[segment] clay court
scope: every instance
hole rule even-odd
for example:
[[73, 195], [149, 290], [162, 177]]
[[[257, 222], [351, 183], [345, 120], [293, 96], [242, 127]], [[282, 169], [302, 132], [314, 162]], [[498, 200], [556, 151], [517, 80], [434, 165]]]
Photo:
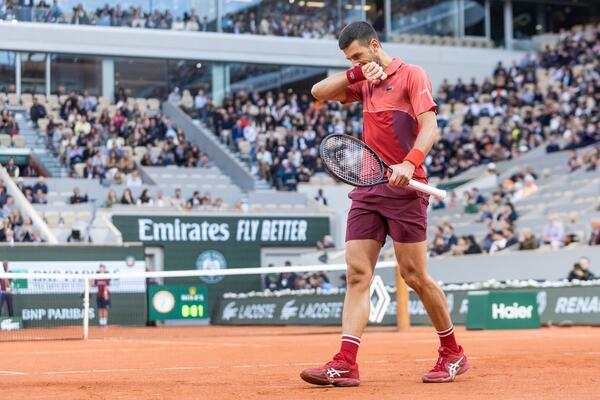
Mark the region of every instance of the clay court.
[[204, 327], [127, 329], [112, 327], [102, 331], [92, 330], [90, 341], [72, 340], [5, 342], [0, 344], [2, 363], [0, 378], [3, 398], [12, 399], [251, 399], [259, 398], [319, 399], [430, 399], [434, 398], [455, 399], [597, 399], [600, 383], [600, 329], [588, 327], [557, 328], [523, 331], [458, 331], [471, 360], [472, 369], [453, 384], [421, 384], [420, 374], [434, 365], [438, 340], [429, 328], [412, 328], [407, 334], [380, 328], [366, 332], [359, 357], [362, 385], [357, 388], [327, 388], [310, 386], [298, 378], [301, 368], [322, 363], [337, 349], [339, 337], [337, 328], [259, 327]]

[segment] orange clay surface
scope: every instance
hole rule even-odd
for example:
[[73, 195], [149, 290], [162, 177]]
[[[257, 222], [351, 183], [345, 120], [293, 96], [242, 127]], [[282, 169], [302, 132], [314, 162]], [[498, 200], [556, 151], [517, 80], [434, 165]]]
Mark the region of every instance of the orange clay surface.
[[436, 360], [437, 338], [430, 328], [413, 328], [407, 333], [385, 328], [370, 329], [364, 336], [359, 357], [362, 385], [356, 388], [317, 387], [309, 385], [298, 379], [301, 369], [322, 363], [338, 349], [339, 329], [318, 327], [214, 327], [128, 328], [110, 327], [103, 330], [91, 329], [89, 340], [20, 341], [0, 342], [0, 384], [2, 399], [125, 399], [241, 399], [245, 400], [260, 399], [494, 399], [600, 399], [600, 328], [583, 327], [557, 328], [523, 331], [466, 331], [461, 328], [457, 333], [471, 360], [472, 369], [450, 384], [424, 384], [420, 382], [421, 373], [431, 368]]

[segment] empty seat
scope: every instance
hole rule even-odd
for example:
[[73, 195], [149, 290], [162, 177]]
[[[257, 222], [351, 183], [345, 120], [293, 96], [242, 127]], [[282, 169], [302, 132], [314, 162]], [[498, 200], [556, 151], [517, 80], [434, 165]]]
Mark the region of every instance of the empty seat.
[[64, 211], [61, 213], [61, 217], [63, 222], [63, 227], [65, 228], [69, 228], [75, 223], [76, 219], [75, 213], [71, 211]]
[[12, 142], [14, 147], [18, 148], [22, 148], [25, 147], [25, 143], [26, 141], [24, 136], [20, 135], [16, 135], [12, 137]]
[[0, 134], [0, 147], [10, 147], [12, 143], [12, 140], [10, 135], [2, 134]]
[[9, 105], [14, 106], [19, 106], [20, 104], [20, 97], [15, 93], [9, 93], [8, 95], [8, 99]]
[[81, 211], [77, 213], [77, 219], [84, 222], [89, 223], [92, 221], [92, 213], [88, 211]]
[[44, 217], [47, 223], [49, 228], [54, 228], [58, 226], [59, 222], [59, 215], [57, 212], [53, 211], [48, 211], [44, 213]]

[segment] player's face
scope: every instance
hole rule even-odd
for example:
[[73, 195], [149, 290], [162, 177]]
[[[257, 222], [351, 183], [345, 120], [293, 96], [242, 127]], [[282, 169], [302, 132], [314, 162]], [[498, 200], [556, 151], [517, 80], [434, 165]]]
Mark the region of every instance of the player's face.
[[346, 48], [343, 51], [347, 59], [351, 62], [353, 66], [361, 66], [374, 61], [381, 65], [380, 59], [378, 54], [379, 50], [379, 44], [376, 39], [372, 39], [369, 45], [365, 45], [357, 40], [355, 40]]

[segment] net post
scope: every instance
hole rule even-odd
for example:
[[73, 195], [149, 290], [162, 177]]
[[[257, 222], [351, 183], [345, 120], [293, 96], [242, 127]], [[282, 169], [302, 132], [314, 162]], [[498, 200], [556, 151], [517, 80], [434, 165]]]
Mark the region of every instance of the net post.
[[396, 270], [396, 301], [397, 331], [407, 331], [410, 327], [409, 302], [409, 296], [408, 287], [401, 275], [399, 267], [397, 265]]
[[89, 318], [90, 300], [89, 302], [90, 296], [90, 279], [86, 277], [84, 280], [84, 285], [83, 308], [84, 313], [83, 316], [83, 332], [82, 339], [84, 340], [88, 338], [89, 330]]

